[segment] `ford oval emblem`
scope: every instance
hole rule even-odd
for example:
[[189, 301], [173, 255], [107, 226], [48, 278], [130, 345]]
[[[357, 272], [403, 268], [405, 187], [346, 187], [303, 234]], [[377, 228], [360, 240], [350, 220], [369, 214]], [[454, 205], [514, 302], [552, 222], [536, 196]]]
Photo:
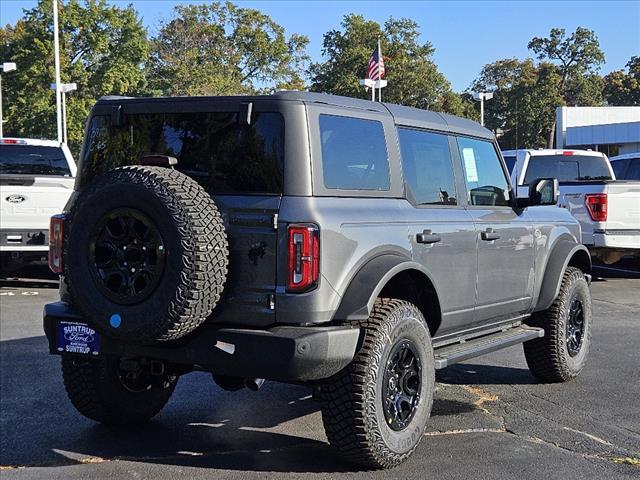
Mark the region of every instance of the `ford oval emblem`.
[[27, 198], [25, 196], [18, 194], [13, 194], [6, 197], [5, 200], [10, 203], [20, 203], [24, 202]]

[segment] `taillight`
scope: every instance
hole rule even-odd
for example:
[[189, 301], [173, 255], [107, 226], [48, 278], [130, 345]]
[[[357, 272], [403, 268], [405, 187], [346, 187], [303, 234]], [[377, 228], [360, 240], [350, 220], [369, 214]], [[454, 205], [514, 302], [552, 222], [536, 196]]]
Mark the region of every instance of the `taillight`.
[[287, 288], [290, 291], [300, 292], [309, 290], [316, 286], [319, 278], [319, 258], [320, 254], [319, 243], [319, 235], [318, 228], [314, 225], [289, 225], [288, 230], [289, 262], [289, 276]]
[[585, 194], [585, 204], [588, 211], [593, 221], [603, 222], [607, 221], [607, 194], [601, 193], [596, 194]]
[[63, 269], [63, 229], [65, 217], [63, 214], [58, 214], [51, 217], [50, 221], [49, 242], [49, 266], [52, 272], [57, 274], [61, 274]]

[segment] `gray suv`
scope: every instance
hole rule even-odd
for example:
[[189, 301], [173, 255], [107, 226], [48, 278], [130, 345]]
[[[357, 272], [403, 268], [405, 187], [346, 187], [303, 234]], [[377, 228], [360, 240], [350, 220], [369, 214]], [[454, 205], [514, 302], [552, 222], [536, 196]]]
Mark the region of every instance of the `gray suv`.
[[108, 425], [147, 421], [161, 410], [171, 395], [180, 376], [196, 370], [209, 372], [222, 389], [260, 388], [265, 379], [310, 385], [320, 406], [328, 440], [345, 458], [370, 468], [390, 468], [410, 456], [419, 443], [431, 412], [436, 369], [521, 342], [532, 374], [543, 381], [560, 382], [576, 378], [586, 362], [592, 326], [589, 253], [579, 242], [579, 226], [566, 210], [555, 207], [559, 188], [554, 178], [532, 181], [528, 198], [516, 198], [494, 136], [473, 121], [400, 106], [312, 93], [284, 92], [269, 96], [177, 98], [103, 98], [96, 104], [88, 121], [74, 192], [63, 214], [51, 218], [50, 267], [61, 276], [61, 301], [46, 305], [43, 322], [51, 353], [61, 355], [64, 383], [71, 401], [81, 414]]

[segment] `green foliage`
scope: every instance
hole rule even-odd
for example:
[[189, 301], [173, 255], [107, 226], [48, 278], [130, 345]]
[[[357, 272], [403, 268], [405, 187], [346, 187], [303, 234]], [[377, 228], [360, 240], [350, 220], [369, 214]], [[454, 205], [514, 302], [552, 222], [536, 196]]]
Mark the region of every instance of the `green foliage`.
[[[144, 89], [144, 75], [142, 67], [148, 56], [146, 31], [132, 6], [122, 8], [107, 4], [106, 0], [70, 0], [59, 4], [61, 78], [63, 83], [76, 82], [79, 89], [67, 95], [67, 114], [69, 143], [76, 153], [82, 138], [84, 122], [90, 109], [97, 98], [109, 94], [136, 94]], [[52, 9], [51, 0], [40, 0], [35, 8], [25, 11], [24, 17], [13, 26], [0, 29], [0, 57], [17, 63], [17, 70], [3, 76], [5, 135], [56, 138], [55, 93], [50, 87], [54, 80]]]
[[152, 41], [152, 49], [149, 73], [149, 82], [152, 90], [168, 95], [225, 95], [269, 92], [282, 88], [301, 88], [303, 84], [300, 74], [303, 65], [308, 59], [305, 50], [308, 43], [307, 37], [293, 34], [287, 39], [283, 28], [266, 15], [254, 9], [239, 8], [230, 3], [215, 2], [210, 4], [180, 5], [174, 8], [174, 19], [161, 24], [159, 33]]
[[633, 56], [626, 65], [628, 72], [622, 70], [614, 71], [604, 77], [604, 95], [606, 100], [609, 105], [620, 106], [636, 106], [640, 105], [640, 56]]
[[371, 94], [366, 92], [358, 81], [366, 77], [366, 66], [380, 36], [386, 73], [384, 78], [388, 81], [388, 86], [383, 89], [382, 96], [384, 101], [438, 111], [445, 111], [456, 114], [463, 114], [471, 112], [463, 99], [452, 92], [449, 82], [437, 68], [432, 59], [434, 48], [429, 42], [419, 43], [419, 26], [412, 20], [404, 18], [398, 19], [390, 18], [381, 25], [360, 15], [352, 14], [344, 16], [340, 30], [331, 30], [324, 35], [323, 44], [323, 55], [327, 60], [310, 65], [311, 90], [360, 98], [370, 98]]

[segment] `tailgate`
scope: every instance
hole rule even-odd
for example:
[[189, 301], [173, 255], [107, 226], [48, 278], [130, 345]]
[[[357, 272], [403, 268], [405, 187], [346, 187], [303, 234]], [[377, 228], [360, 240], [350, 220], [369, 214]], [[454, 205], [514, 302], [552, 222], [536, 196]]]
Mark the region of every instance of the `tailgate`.
[[619, 231], [635, 231], [635, 235], [640, 235], [640, 182], [634, 181], [617, 181], [607, 184], [606, 189], [608, 204], [607, 220], [603, 229], [608, 233], [613, 233]]
[[48, 230], [50, 216], [61, 212], [73, 191], [74, 179], [70, 177], [62, 177], [54, 176], [50, 177], [9, 175], [3, 175], [0, 179], [0, 228], [4, 230], [37, 229]]

